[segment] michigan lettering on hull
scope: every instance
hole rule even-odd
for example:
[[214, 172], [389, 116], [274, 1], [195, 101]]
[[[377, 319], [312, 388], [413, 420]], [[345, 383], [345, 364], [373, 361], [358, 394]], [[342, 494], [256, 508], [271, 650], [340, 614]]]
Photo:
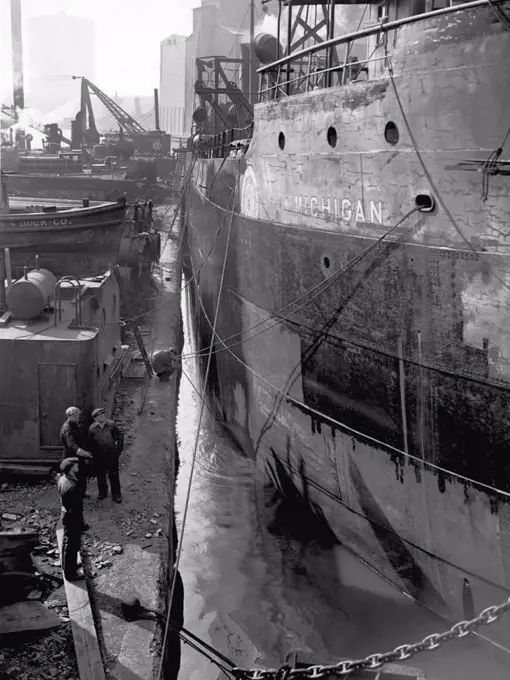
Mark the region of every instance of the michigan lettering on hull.
[[383, 206], [381, 201], [355, 199], [347, 198], [337, 198], [301, 195], [295, 194], [294, 199], [293, 210], [297, 213], [328, 221], [333, 221], [339, 223], [349, 224], [353, 222], [358, 223], [366, 223], [383, 224]]

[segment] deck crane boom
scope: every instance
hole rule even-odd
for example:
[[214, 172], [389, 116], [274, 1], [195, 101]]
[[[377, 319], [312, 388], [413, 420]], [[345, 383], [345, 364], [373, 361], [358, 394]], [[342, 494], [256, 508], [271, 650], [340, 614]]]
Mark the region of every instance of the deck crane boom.
[[147, 132], [139, 123], [101, 90], [87, 78], [79, 76], [72, 76], [74, 80], [81, 78], [82, 82], [82, 110], [86, 107], [89, 113], [90, 127], [95, 127], [95, 123], [94, 119], [91, 115], [92, 108], [90, 98], [90, 92], [94, 93], [105, 107], [115, 118], [122, 130], [129, 134], [138, 134]]
[[81, 148], [82, 143], [92, 148], [99, 143], [102, 134], [98, 131], [90, 94], [95, 95], [117, 122], [120, 129], [116, 134], [104, 133], [110, 142], [115, 140], [116, 144], [124, 147], [124, 152], [128, 154], [128, 147], [133, 148], [138, 155], [146, 155], [161, 156], [170, 154], [171, 144], [171, 136], [159, 129], [158, 120], [156, 116], [156, 130], [147, 130], [91, 81], [81, 76], [72, 76], [73, 79], [81, 80], [81, 98], [80, 109], [75, 119], [72, 123], [72, 148]]

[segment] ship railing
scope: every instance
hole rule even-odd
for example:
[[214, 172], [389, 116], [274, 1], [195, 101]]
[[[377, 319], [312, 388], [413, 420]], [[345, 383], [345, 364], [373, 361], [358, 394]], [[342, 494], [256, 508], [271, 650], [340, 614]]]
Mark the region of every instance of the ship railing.
[[234, 128], [229, 130], [226, 130], [211, 137], [206, 144], [205, 153], [207, 158], [222, 158], [228, 155], [228, 151], [232, 142], [234, 142], [235, 136], [235, 132]]
[[[259, 94], [262, 95], [272, 92], [272, 96], [266, 97], [261, 97], [261, 101], [277, 98], [273, 94], [278, 90], [280, 96], [282, 95], [295, 94], [333, 86], [334, 85], [344, 85], [362, 78], [368, 80], [368, 64], [384, 60], [388, 57], [382, 56], [369, 58], [362, 60], [347, 55], [343, 63], [332, 67], [317, 69], [308, 68], [307, 72], [290, 80], [278, 80], [272, 85], [264, 89], [260, 90]], [[291, 83], [292, 85], [291, 91], [288, 90]]]
[[[368, 64], [387, 59], [387, 55], [376, 54], [386, 38], [386, 34], [403, 26], [448, 14], [461, 12], [484, 6], [498, 5], [501, 0], [472, 0], [472, 1], [405, 17], [389, 22], [386, 17], [360, 30], [311, 45], [258, 69], [261, 79], [261, 86], [259, 92], [259, 103], [313, 90], [344, 85], [362, 78], [368, 79], [369, 73]], [[371, 53], [366, 59], [360, 59], [352, 54], [356, 46], [374, 36], [378, 36]], [[341, 55], [339, 48], [344, 48]]]
[[251, 124], [245, 128], [234, 128], [228, 129], [214, 135], [206, 136], [200, 143], [197, 149], [198, 156], [204, 158], [224, 158], [230, 156], [237, 155], [241, 147], [244, 153], [245, 144], [251, 136]]

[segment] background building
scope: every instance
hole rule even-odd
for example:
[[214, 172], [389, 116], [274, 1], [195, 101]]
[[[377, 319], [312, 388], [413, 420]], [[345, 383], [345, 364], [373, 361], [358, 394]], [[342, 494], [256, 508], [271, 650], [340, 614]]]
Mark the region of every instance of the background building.
[[94, 82], [95, 74], [95, 23], [91, 20], [77, 17], [61, 12], [57, 14], [37, 16], [28, 20], [28, 35], [24, 43], [27, 47], [27, 62], [30, 79], [27, 89], [26, 106], [37, 109], [43, 113], [48, 113], [74, 103], [79, 103], [80, 95], [80, 82], [70, 79], [70, 75], [85, 76]]
[[197, 76], [196, 71], [196, 58], [216, 55], [231, 58], [241, 58], [241, 44], [246, 41], [249, 35], [250, 11], [249, 13], [250, 0], [202, 0], [201, 6], [193, 9], [193, 32], [186, 40], [185, 73], [185, 128], [189, 133], [192, 123], [192, 115], [195, 108], [195, 98], [194, 87]]
[[165, 132], [175, 135], [182, 136], [186, 135], [184, 118], [185, 106], [185, 53], [186, 37], [179, 35], [172, 35], [161, 42], [160, 49], [160, 81], [159, 94], [160, 126]]
[[[194, 86], [197, 79], [196, 58], [215, 55], [236, 58], [241, 58], [241, 44], [247, 40], [249, 32], [250, 8], [250, 0], [202, 0], [201, 5], [193, 10], [193, 31], [190, 36], [172, 35], [160, 43], [160, 124], [162, 129], [171, 134], [184, 136], [190, 133], [192, 124], [192, 115], [195, 108], [195, 97]], [[260, 10], [257, 5], [257, 12], [260, 16]]]

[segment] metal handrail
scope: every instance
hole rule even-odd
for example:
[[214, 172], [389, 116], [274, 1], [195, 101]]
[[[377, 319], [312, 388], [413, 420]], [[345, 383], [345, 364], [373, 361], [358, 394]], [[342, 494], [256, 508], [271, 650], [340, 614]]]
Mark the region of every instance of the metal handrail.
[[336, 37], [300, 50], [262, 67], [256, 70], [259, 73], [264, 74], [269, 71], [273, 71], [281, 66], [288, 65], [299, 58], [317, 52], [362, 38], [377, 34], [381, 32], [388, 32], [404, 25], [417, 22], [432, 17], [440, 16], [484, 6], [490, 6], [491, 2], [496, 5], [495, 0], [476, 0], [462, 4], [431, 11], [396, 20], [391, 22], [379, 23], [373, 26], [341, 36]]
[[[327, 67], [329, 68], [316, 71], [311, 71], [303, 75], [298, 76], [289, 80], [280, 80], [276, 83], [259, 91], [261, 95], [272, 91], [290, 83], [297, 83], [302, 80], [308, 79], [346, 68], [342, 64], [341, 66]], [[347, 69], [352, 66], [358, 66], [363, 64], [367, 64], [386, 59], [386, 56], [382, 56], [353, 62], [347, 62]]]
[[57, 311], [58, 313], [58, 321], [61, 321], [62, 312], [61, 301], [62, 303], [61, 292], [61, 284], [65, 282], [71, 283], [75, 292], [74, 298], [75, 310], [76, 326], [81, 326], [81, 284], [77, 278], [73, 276], [64, 276], [56, 283], [54, 288], [55, 312], [55, 318], [54, 325], [57, 326]]

